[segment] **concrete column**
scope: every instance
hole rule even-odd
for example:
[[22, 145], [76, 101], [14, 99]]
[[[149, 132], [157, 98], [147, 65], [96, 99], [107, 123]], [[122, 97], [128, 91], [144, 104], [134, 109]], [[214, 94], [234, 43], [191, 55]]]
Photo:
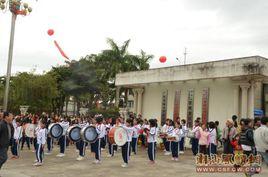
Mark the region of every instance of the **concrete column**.
[[116, 87], [116, 92], [115, 105], [117, 107], [119, 107], [119, 100], [120, 94], [119, 96], [121, 87]]
[[254, 111], [255, 105], [254, 107], [255, 97], [255, 82], [253, 81], [251, 81], [249, 92], [248, 107], [248, 118], [249, 118], [253, 119], [254, 117]]
[[137, 113], [137, 106], [138, 102], [137, 97], [138, 99], [138, 94], [136, 89], [133, 89], [134, 97], [134, 106], [133, 111], [136, 115]]
[[138, 114], [142, 114], [142, 98], [143, 94], [142, 96], [144, 89], [137, 89], [138, 97], [137, 113]]
[[250, 84], [246, 83], [244, 84], [240, 84], [240, 85], [242, 92], [241, 108], [241, 118], [247, 118], [247, 114], [248, 110], [247, 112], [248, 106], [248, 89], [250, 86]]
[[238, 85], [235, 85], [233, 98], [234, 102], [233, 105], [234, 103], [234, 111], [233, 115], [235, 115], [239, 116], [239, 93], [240, 89]]

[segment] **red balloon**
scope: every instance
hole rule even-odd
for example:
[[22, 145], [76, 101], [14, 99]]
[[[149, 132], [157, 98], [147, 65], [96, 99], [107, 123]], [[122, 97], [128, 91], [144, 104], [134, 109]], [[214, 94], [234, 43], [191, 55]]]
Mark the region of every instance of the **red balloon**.
[[54, 34], [54, 30], [53, 29], [49, 29], [47, 32], [49, 36], [52, 36]]
[[159, 59], [159, 60], [161, 63], [165, 63], [167, 59], [165, 56], [161, 56]]

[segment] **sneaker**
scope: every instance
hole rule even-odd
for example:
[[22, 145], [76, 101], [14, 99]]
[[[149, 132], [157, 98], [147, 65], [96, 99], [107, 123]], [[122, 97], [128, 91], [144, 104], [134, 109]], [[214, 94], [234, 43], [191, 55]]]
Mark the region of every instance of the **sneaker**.
[[127, 165], [129, 164], [125, 163], [121, 165], [121, 167], [126, 168], [129, 166]]
[[108, 155], [106, 156], [108, 157], [112, 157], [114, 156], [110, 154]]
[[96, 160], [92, 163], [95, 164], [100, 164], [101, 163], [100, 160]]
[[178, 161], [178, 158], [173, 159], [176, 161]]
[[184, 154], [184, 151], [180, 151], [179, 154]]
[[34, 165], [33, 163], [33, 166], [42, 166], [42, 163], [38, 162], [37, 161]]
[[49, 152], [47, 152], [43, 154], [47, 155], [51, 155], [53, 153]]
[[102, 148], [101, 147], [101, 151], [104, 151], [106, 149]]
[[174, 161], [176, 159], [172, 157], [171, 160]]
[[171, 152], [168, 152], [168, 151], [163, 154], [165, 155], [168, 156], [166, 155], [171, 155]]
[[80, 161], [84, 160], [84, 157], [80, 156], [75, 160]]
[[56, 156], [58, 157], [64, 157], [66, 155], [62, 153], [61, 153]]

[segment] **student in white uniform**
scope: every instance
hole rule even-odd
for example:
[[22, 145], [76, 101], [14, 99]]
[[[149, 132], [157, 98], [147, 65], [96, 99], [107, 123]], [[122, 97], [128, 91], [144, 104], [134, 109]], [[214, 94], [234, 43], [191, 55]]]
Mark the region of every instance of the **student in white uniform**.
[[147, 137], [148, 147], [148, 155], [150, 162], [148, 163], [152, 164], [155, 164], [156, 146], [157, 136], [157, 124], [155, 119], [150, 119], [149, 122], [150, 127], [146, 131], [148, 138]]
[[179, 149], [179, 143], [181, 140], [183, 133], [183, 132], [181, 128], [180, 123], [181, 122], [177, 121], [174, 123], [175, 127], [173, 130], [172, 135], [172, 137], [175, 137], [174, 141], [171, 142], [172, 160], [178, 161]]
[[[114, 156], [114, 152], [115, 150], [116, 144], [111, 144], [108, 140], [108, 153], [109, 153], [108, 157], [113, 157]], [[108, 130], [107, 134], [109, 134], [109, 131], [116, 126], [116, 119], [115, 118], [111, 118], [109, 121], [109, 124], [107, 124], [108, 126], [107, 125]]]
[[12, 155], [12, 159], [17, 159], [19, 158], [19, 154], [20, 140], [22, 138], [22, 134], [23, 128], [22, 130], [21, 122], [20, 118], [17, 118], [15, 119], [16, 125], [14, 129], [14, 133], [12, 141], [12, 146], [11, 150], [13, 157]]
[[212, 121], [210, 122], [209, 123], [209, 144], [208, 151], [210, 156], [213, 155], [217, 154], [217, 137], [216, 126], [214, 122]]
[[40, 124], [40, 127], [36, 133], [37, 142], [36, 147], [36, 163], [32, 165], [37, 166], [41, 166], [43, 164], [43, 160], [44, 154], [43, 155], [44, 149], [44, 147], [46, 143], [46, 133], [47, 131], [45, 127], [46, 127], [45, 122], [44, 120], [41, 120], [39, 126]]
[[[174, 128], [174, 124], [172, 120], [168, 119], [168, 125], [166, 131], [167, 136], [172, 136], [172, 135]], [[171, 155], [172, 154], [171, 151], [171, 141], [166, 140], [167, 152], [165, 152], [165, 155]]]
[[103, 123], [103, 118], [100, 116], [96, 118], [96, 130], [98, 135], [98, 139], [96, 141], [93, 146], [94, 146], [95, 157], [95, 161], [92, 163], [99, 164], [101, 163], [101, 140], [104, 138], [106, 129], [104, 124]]
[[[83, 160], [85, 156], [85, 152], [87, 144], [87, 142], [85, 142], [81, 139], [78, 143], [77, 141], [78, 145], [79, 155], [77, 158], [77, 161], [79, 161]], [[78, 125], [81, 129], [89, 125], [86, 121], [82, 121], [84, 120], [80, 118], [78, 118], [78, 123], [79, 121]]]
[[133, 125], [134, 129], [131, 145], [132, 147], [132, 151], [136, 156], [137, 152], [137, 145], [138, 141], [139, 133], [141, 129], [141, 125], [139, 124], [137, 119], [134, 119], [134, 127]]
[[66, 144], [66, 136], [67, 130], [69, 127], [69, 121], [68, 123], [66, 116], [60, 123], [60, 125], [61, 125], [63, 129], [63, 133], [61, 137], [59, 138], [60, 152], [57, 156], [58, 157], [63, 157], [65, 156]]
[[131, 119], [127, 119], [125, 125], [121, 126], [127, 131], [127, 141], [122, 147], [122, 156], [124, 163], [121, 165], [123, 168], [128, 167], [128, 163], [130, 158], [131, 148], [131, 144], [133, 132], [134, 131], [133, 124], [133, 120]]
[[188, 132], [189, 131], [187, 125], [186, 126], [186, 121], [187, 120], [183, 119], [181, 121], [181, 128], [183, 133], [181, 139], [180, 143], [179, 144], [179, 151], [180, 149], [179, 154], [183, 154], [184, 153], [185, 145], [184, 147], [185, 143], [185, 138]]

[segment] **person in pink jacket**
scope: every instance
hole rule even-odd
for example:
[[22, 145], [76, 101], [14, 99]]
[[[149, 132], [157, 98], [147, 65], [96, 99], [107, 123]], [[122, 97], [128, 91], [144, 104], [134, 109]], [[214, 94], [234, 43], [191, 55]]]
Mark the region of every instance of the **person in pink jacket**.
[[199, 132], [199, 138], [198, 136], [199, 142], [199, 153], [206, 154], [207, 154], [208, 150], [207, 152], [208, 148], [209, 142], [209, 131], [207, 129], [206, 125], [204, 124], [203, 123], [202, 127]]

